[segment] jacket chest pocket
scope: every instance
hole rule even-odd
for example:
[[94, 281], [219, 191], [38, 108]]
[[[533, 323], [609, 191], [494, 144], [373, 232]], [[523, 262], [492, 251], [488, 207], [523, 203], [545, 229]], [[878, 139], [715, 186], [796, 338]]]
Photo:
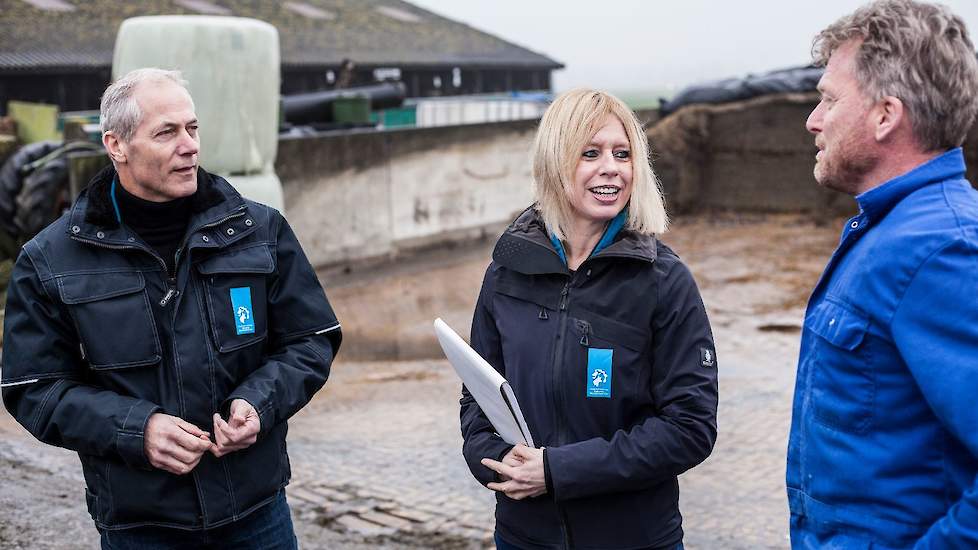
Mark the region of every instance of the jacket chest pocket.
[[534, 384], [539, 374], [541, 366], [546, 365], [551, 355], [554, 329], [557, 318], [557, 300], [556, 293], [544, 287], [534, 286], [532, 278], [523, 281], [497, 280], [493, 305], [497, 328], [500, 335], [507, 380], [517, 388], [525, 384]]
[[61, 276], [57, 280], [61, 300], [66, 304], [72, 316], [81, 341], [83, 355], [93, 370], [105, 370], [158, 364], [161, 359], [161, 349], [150, 301], [145, 289], [145, 280], [141, 272], [126, 273], [105, 273]]
[[871, 427], [872, 411], [876, 389], [876, 382], [869, 351], [868, 317], [849, 308], [833, 302], [825, 301], [818, 305], [805, 320], [805, 327], [818, 335], [813, 340], [813, 348], [809, 360], [812, 361], [812, 405], [816, 421], [828, 427], [852, 433], [864, 433]]
[[267, 313], [266, 288], [268, 275], [273, 271], [274, 263], [267, 245], [257, 245], [231, 251], [204, 259], [195, 266], [201, 277], [205, 304], [209, 321], [210, 332], [215, 346], [220, 352], [230, 352], [263, 340], [267, 335]]
[[582, 387], [574, 389], [595, 406], [602, 401], [593, 399], [605, 396], [618, 403], [614, 410], [624, 410], [619, 404], [650, 399], [651, 386], [650, 382], [651, 370], [645, 352], [651, 339], [650, 333], [621, 322], [583, 312], [569, 319], [571, 324], [573, 339], [567, 343], [576, 349], [574, 356], [579, 357], [578, 368], [582, 369], [580, 380]]

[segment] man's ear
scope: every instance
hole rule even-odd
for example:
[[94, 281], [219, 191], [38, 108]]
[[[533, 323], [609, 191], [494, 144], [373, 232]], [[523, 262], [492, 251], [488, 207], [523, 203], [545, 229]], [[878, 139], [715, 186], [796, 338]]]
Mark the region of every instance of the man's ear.
[[876, 142], [882, 142], [892, 138], [896, 135], [898, 129], [904, 124], [909, 122], [903, 102], [899, 98], [892, 96], [884, 96], [877, 104], [874, 111], [875, 135]]
[[103, 133], [102, 139], [103, 144], [111, 160], [116, 163], [126, 163], [126, 144], [117, 136], [112, 131]]

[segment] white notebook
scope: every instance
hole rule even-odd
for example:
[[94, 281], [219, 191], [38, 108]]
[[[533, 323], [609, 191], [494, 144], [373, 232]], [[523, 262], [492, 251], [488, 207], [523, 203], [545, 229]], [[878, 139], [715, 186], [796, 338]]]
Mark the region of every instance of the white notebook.
[[435, 333], [446, 356], [470, 393], [477, 402], [503, 440], [513, 445], [522, 443], [529, 447], [534, 448], [533, 440], [510, 384], [486, 361], [461, 338], [458, 334], [439, 318], [434, 321]]

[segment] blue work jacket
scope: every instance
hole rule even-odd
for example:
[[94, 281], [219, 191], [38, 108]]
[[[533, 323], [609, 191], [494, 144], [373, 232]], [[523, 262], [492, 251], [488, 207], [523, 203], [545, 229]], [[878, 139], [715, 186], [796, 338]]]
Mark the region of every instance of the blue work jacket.
[[794, 548], [978, 548], [978, 409], [975, 404], [978, 393], [978, 194], [964, 178], [965, 166], [961, 149], [954, 149], [857, 197], [861, 212], [846, 223], [841, 241], [811, 297], [804, 322], [787, 459], [787, 487], [791, 518], [791, 541]]

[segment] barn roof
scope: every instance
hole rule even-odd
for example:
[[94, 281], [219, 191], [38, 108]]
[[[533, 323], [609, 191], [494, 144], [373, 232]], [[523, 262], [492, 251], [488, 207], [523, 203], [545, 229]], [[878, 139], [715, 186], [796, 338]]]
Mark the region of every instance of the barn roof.
[[560, 63], [546, 56], [400, 0], [313, 0], [291, 1], [235, 0], [142, 0], [138, 3], [103, 0], [0, 0], [0, 70], [40, 72], [105, 68], [111, 65], [115, 37], [120, 24], [125, 18], [147, 15], [220, 15], [256, 18], [274, 25], [279, 30], [282, 62], [285, 67], [335, 66], [348, 57], [361, 66], [458, 66], [462, 67], [554, 69], [562, 67]]

